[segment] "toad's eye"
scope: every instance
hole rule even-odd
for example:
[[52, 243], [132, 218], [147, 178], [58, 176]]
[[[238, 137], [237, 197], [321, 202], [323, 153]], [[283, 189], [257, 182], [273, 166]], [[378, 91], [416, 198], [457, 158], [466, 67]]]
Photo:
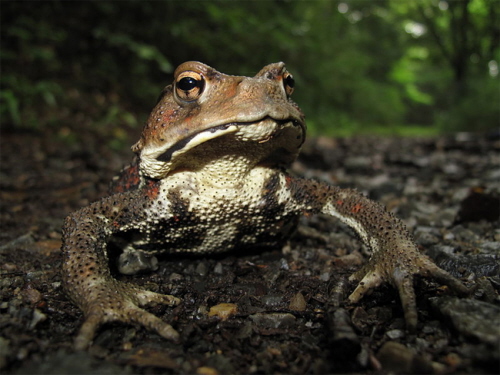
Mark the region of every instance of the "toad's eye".
[[175, 85], [175, 91], [179, 99], [186, 101], [193, 101], [199, 98], [203, 92], [205, 85], [205, 81], [202, 75], [198, 73], [192, 71], [188, 71], [180, 74], [177, 78]]
[[294, 90], [295, 82], [292, 75], [290, 73], [286, 72], [285, 72], [283, 76], [283, 84], [287, 95], [291, 95]]

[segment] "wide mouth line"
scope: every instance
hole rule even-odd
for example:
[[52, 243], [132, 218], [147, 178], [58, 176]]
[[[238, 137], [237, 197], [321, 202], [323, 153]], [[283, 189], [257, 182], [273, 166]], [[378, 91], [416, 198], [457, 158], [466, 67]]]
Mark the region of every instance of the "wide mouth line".
[[268, 120], [270, 120], [281, 125], [287, 123], [292, 122], [294, 126], [299, 126], [300, 122], [291, 118], [279, 120], [271, 117], [272, 116], [266, 116], [261, 119], [253, 121], [239, 122], [232, 122], [215, 126], [201, 131], [193, 135], [194, 136], [201, 133], [209, 131], [210, 132], [214, 132], [218, 130], [224, 130], [232, 126], [248, 126], [256, 124]]
[[277, 120], [268, 116], [267, 116], [259, 120], [246, 122], [232, 122], [218, 125], [202, 130], [187, 137], [179, 141], [173, 145], [167, 150], [160, 155], [157, 159], [158, 161], [169, 162], [172, 158], [173, 154], [178, 151], [185, 147], [190, 141], [199, 135], [203, 133], [214, 133], [226, 130], [231, 127], [246, 126], [254, 125], [267, 120], [272, 120], [280, 125], [291, 122], [295, 126], [300, 126], [300, 122], [296, 120], [292, 119]]

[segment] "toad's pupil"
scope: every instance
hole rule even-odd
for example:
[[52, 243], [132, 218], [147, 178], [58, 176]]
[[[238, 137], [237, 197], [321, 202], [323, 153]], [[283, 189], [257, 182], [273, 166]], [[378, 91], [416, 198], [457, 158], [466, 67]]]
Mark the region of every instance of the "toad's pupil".
[[200, 82], [197, 80], [191, 77], [183, 77], [178, 83], [178, 88], [184, 91], [189, 91], [200, 85]]

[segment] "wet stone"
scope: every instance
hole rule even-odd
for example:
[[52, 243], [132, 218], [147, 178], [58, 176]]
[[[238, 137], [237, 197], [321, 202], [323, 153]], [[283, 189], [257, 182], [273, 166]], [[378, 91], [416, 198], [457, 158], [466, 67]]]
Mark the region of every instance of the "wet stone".
[[452, 326], [462, 334], [468, 337], [473, 337], [484, 343], [491, 345], [497, 348], [497, 354], [500, 347], [500, 307], [486, 302], [468, 299], [462, 299], [455, 297], [434, 297], [429, 299], [433, 307], [452, 324]]

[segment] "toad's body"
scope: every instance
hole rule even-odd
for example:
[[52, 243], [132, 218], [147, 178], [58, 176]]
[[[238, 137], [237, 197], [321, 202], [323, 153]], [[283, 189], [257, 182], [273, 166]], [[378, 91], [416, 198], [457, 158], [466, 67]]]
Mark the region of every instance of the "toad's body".
[[[147, 252], [218, 252], [253, 245], [264, 245], [275, 246], [282, 242], [290, 231], [298, 215], [291, 204], [290, 195], [280, 187], [285, 185], [284, 176], [274, 173], [267, 168], [256, 167], [251, 169], [237, 185], [232, 185], [219, 176], [207, 176], [201, 171], [195, 172], [181, 172], [168, 179], [161, 180], [154, 184], [149, 185], [147, 199], [155, 198], [148, 202], [149, 207], [142, 212], [142, 218], [121, 226], [120, 231], [126, 236], [132, 232], [132, 257], [140, 250]], [[126, 271], [122, 269], [122, 273], [135, 273]]]
[[134, 273], [142, 267], [154, 269], [154, 262], [142, 262], [155, 252], [216, 252], [258, 245], [278, 246], [293, 230], [298, 218], [305, 213], [324, 213], [338, 218], [353, 228], [373, 252], [369, 264], [350, 278], [360, 282], [348, 300], [356, 303], [366, 291], [388, 281], [398, 288], [409, 329], [415, 328], [417, 321], [415, 299], [412, 282], [414, 274], [433, 276], [462, 292], [466, 290], [460, 283], [419, 253], [404, 225], [381, 206], [352, 190], [344, 190], [321, 183], [288, 175], [285, 170], [295, 159], [305, 138], [304, 115], [290, 97], [293, 90], [293, 80], [282, 63], [267, 65], [253, 78], [225, 75], [199, 62], [187, 62], [178, 67], [174, 74], [174, 83], [164, 90], [144, 129], [141, 139], [132, 147], [139, 157], [115, 180], [112, 195], [74, 213], [67, 218], [64, 229], [63, 248], [64, 253], [63, 280], [68, 294], [84, 311], [85, 321], [76, 340], [76, 348], [85, 348], [90, 342], [100, 324], [115, 320], [141, 324], [167, 338], [176, 339], [179, 335], [171, 326], [139, 307], [151, 303], [178, 304], [179, 298], [158, 294], [116, 281], [109, 273], [106, 248], [109, 241], [124, 244], [119, 266], [122, 273]]

